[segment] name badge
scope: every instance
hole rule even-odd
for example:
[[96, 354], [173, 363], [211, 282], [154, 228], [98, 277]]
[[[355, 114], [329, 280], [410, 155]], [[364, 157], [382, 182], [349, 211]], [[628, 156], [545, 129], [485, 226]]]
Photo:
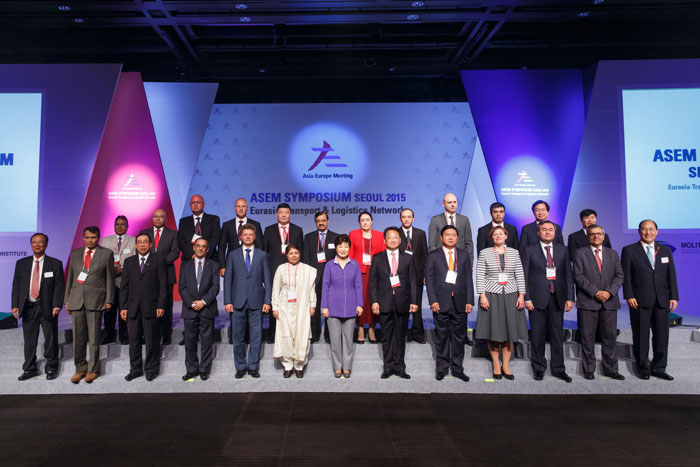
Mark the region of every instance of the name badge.
[[128, 249], [124, 249], [123, 252], [125, 254], [130, 253], [131, 251], [131, 249], [127, 248]]
[[332, 250], [336, 248], [335, 247], [334, 243], [328, 243], [327, 245], [328, 249]]
[[366, 253], [363, 253], [362, 257], [363, 265], [370, 265], [371, 263], [371, 255]]
[[288, 302], [296, 302], [297, 300], [297, 294], [295, 290], [292, 290], [290, 289], [287, 294], [287, 298]]
[[202, 236], [197, 234], [194, 234], [192, 238], [191, 243], [193, 244], [200, 238], [202, 238]]
[[282, 244], [281, 247], [281, 252], [284, 256], [286, 253], [286, 245]]
[[405, 250], [405, 252], [406, 254], [413, 255], [413, 251], [411, 250]]
[[76, 280], [79, 283], [84, 284], [85, 281], [88, 275], [88, 272], [84, 270], [82, 270]]
[[498, 284], [501, 285], [507, 285], [508, 281], [506, 272], [499, 272], [498, 275]]
[[115, 264], [120, 262], [120, 256], [121, 255], [117, 254], [112, 255], [114, 256], [114, 262]]
[[555, 280], [556, 278], [556, 268], [552, 267], [553, 268], [547, 267], [546, 270], [546, 278], [549, 280]]
[[669, 258], [667, 257], [661, 257], [661, 263], [669, 263]]
[[54, 276], [54, 275], [53, 271], [49, 271], [44, 273], [44, 278], [53, 278]]
[[399, 276], [397, 275], [393, 276], [390, 276], [390, 281], [392, 288], [395, 288], [400, 286], [401, 285], [400, 283]]
[[322, 251], [317, 253], [317, 262], [320, 263], [325, 263], [326, 261], [326, 259], [325, 252]]
[[445, 282], [451, 284], [456, 284], [457, 275], [457, 271], [450, 271], [448, 270], [446, 275]]

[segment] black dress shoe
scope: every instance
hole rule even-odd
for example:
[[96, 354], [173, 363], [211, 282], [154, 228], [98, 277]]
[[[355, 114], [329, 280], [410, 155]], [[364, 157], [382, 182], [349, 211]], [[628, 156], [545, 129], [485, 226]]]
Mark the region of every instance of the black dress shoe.
[[672, 376], [664, 371], [659, 371], [655, 372], [652, 372], [652, 376], [669, 381], [673, 381], [674, 379]]
[[311, 342], [311, 343], [315, 343], [319, 342], [320, 338], [321, 337], [312, 337]]
[[625, 380], [625, 377], [619, 373], [610, 373], [603, 375], [612, 379], [619, 380]]
[[36, 369], [32, 371], [26, 371], [21, 375], [18, 378], [19, 381], [24, 381], [30, 379], [39, 375], [39, 373]]
[[295, 370], [295, 374], [297, 378], [303, 378], [304, 374], [304, 371], [302, 370]]
[[325, 343], [330, 344], [330, 340], [329, 337], [325, 337], [324, 335], [324, 339]]
[[209, 379], [209, 373], [200, 373], [199, 376], [201, 380], [205, 381]]
[[461, 380], [465, 382], [468, 382], [470, 378], [465, 374], [462, 372], [452, 372], [452, 376]]
[[435, 379], [439, 381], [443, 380], [446, 375], [446, 373], [441, 372], [437, 372], [435, 378]]
[[553, 376], [562, 380], [568, 383], [572, 382], [572, 379], [566, 372], [562, 371], [563, 372], [558, 372], [552, 373], [552, 377]]
[[57, 371], [48, 371], [46, 374], [46, 378], [47, 380], [51, 380], [56, 379], [58, 374]]
[[237, 379], [241, 379], [242, 378], [246, 375], [247, 371], [245, 370], [237, 370], [235, 374], [235, 378]]
[[469, 337], [465, 337], [465, 344], [469, 346], [473, 346], [473, 341]]
[[146, 380], [149, 381], [149, 382], [154, 380], [157, 376], [156, 374], [146, 374]]
[[492, 376], [494, 380], [501, 380], [503, 376], [503, 374], [502, 373], [496, 374], [497, 373], [492, 373]]
[[129, 343], [128, 338], [124, 339], [120, 339], [120, 344], [123, 345], [128, 345]]
[[251, 377], [255, 378], [259, 378], [260, 376], [260, 374], [258, 370], [248, 370], [248, 373]]
[[274, 338], [267, 338], [266, 341], [267, 344], [274, 344], [275, 341]]
[[[172, 338], [163, 338], [162, 343], [163, 346], [167, 345], [171, 345], [172, 343]], [[184, 345], [184, 338], [183, 340], [183, 344], [179, 344], [181, 345]]]
[[590, 372], [584, 372], [584, 379], [589, 380], [594, 380], [595, 378], [594, 373]]
[[283, 375], [284, 378], [290, 378], [292, 375], [293, 371], [291, 370], [284, 370]]
[[195, 378], [198, 374], [197, 372], [188, 372], [182, 377], [183, 381], [187, 381]]
[[101, 337], [100, 341], [100, 345], [105, 345], [112, 344], [116, 342], [116, 337], [114, 334], [106, 333]]
[[543, 372], [542, 372], [536, 371], [538, 372], [534, 372], [534, 380], [538, 381], [542, 381], [544, 376]]
[[136, 378], [139, 377], [143, 376], [143, 373], [141, 372], [131, 372], [125, 376], [125, 380], [130, 381], [131, 381]]
[[640, 372], [639, 374], [638, 372], [638, 378], [644, 380], [649, 380], [650, 378], [650, 374], [646, 373], [644, 373]]
[[404, 371], [396, 372], [395, 370], [394, 374], [400, 378], [405, 379], [409, 379], [412, 377]]
[[387, 379], [391, 377], [394, 371], [386, 370], [382, 372], [381, 377], [383, 379]]
[[515, 378], [513, 374], [508, 374], [504, 372], [502, 374], [505, 379], [511, 381], [513, 381]]

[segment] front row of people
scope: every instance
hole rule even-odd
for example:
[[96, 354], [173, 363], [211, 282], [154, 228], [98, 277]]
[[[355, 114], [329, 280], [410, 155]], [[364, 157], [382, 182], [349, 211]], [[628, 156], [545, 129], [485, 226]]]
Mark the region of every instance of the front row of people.
[[[655, 222], [645, 219], [639, 226], [640, 241], [623, 248], [621, 261], [616, 252], [604, 245], [604, 229], [594, 224], [587, 227], [589, 245], [576, 249], [572, 260], [565, 245], [555, 242], [556, 228], [549, 220], [539, 223], [537, 234], [539, 241], [520, 251], [507, 246], [508, 231], [498, 225], [489, 234], [494, 246], [480, 250], [475, 274], [479, 308], [475, 337], [487, 341], [495, 379], [515, 379], [509, 365], [515, 341], [529, 338], [525, 308], [530, 319], [531, 363], [535, 380], [542, 380], [546, 369], [545, 342], [550, 337], [552, 375], [569, 383], [563, 356], [563, 314], [573, 308], [576, 283], [584, 378], [593, 380], [595, 368], [594, 344], [597, 332], [602, 339], [603, 374], [622, 381], [615, 353], [619, 290], [622, 286], [630, 308], [635, 362], [639, 378], [673, 379], [666, 371], [668, 339], [668, 312], [677, 306], [678, 290], [671, 249], [654, 241], [658, 231]], [[260, 376], [259, 369], [263, 314], [271, 313], [278, 325], [273, 354], [282, 363], [284, 377], [303, 377], [311, 342], [310, 319], [319, 310], [328, 320], [334, 376], [350, 378], [352, 368], [355, 319], [367, 312], [377, 316], [382, 328], [383, 379], [395, 375], [406, 380], [405, 347], [409, 313], [417, 311], [420, 300], [417, 275], [410, 255], [400, 251], [400, 229], [391, 226], [383, 231], [386, 251], [372, 257], [367, 279], [370, 310], [364, 309], [364, 291], [360, 263], [350, 258], [351, 239], [345, 234], [335, 237], [336, 256], [326, 267], [320, 279], [315, 268], [301, 262], [300, 246], [290, 243], [286, 248], [287, 261], [271, 277], [266, 253], [255, 246], [256, 228], [248, 224], [241, 227], [241, 247], [227, 256], [224, 279], [224, 306], [233, 327], [236, 378]], [[25, 359], [21, 381], [38, 375], [35, 353], [40, 325], [44, 332], [47, 380], [56, 378], [58, 367], [57, 317], [63, 303], [72, 318], [76, 371], [70, 381], [92, 383], [99, 375], [99, 339], [102, 310], [110, 310], [114, 285], [113, 252], [99, 246], [99, 228], [89, 226], [83, 231], [84, 247], [72, 251], [66, 282], [61, 261], [45, 255], [49, 237], [39, 232], [31, 237], [32, 256], [17, 261], [12, 292], [12, 311], [16, 318], [24, 317]], [[445, 225], [440, 232], [441, 247], [428, 254], [425, 270], [425, 285], [435, 325], [436, 379], [441, 381], [449, 372], [457, 378], [468, 382], [463, 366], [467, 314], [473, 311], [474, 292], [469, 254], [457, 247], [459, 232], [455, 226]], [[168, 274], [163, 256], [152, 252], [151, 236], [141, 233], [135, 238], [136, 255], [125, 259], [121, 276], [119, 317], [128, 324], [130, 369], [125, 378], [129, 381], [144, 375], [150, 382], [159, 375], [160, 320], [167, 305]], [[214, 320], [218, 314], [219, 264], [208, 257], [209, 245], [204, 237], [194, 242], [193, 257], [181, 265], [179, 291], [182, 297], [182, 316], [185, 324], [186, 372], [182, 379], [208, 379], [211, 370]], [[650, 328], [653, 332], [653, 361], [648, 358]], [[322, 282], [322, 301], [317, 304], [316, 283]], [[146, 359], [142, 359], [141, 336], [145, 337]], [[86, 360], [85, 347], [89, 342], [90, 362]], [[196, 353], [201, 339], [201, 357]], [[250, 344], [246, 353], [246, 333]]]

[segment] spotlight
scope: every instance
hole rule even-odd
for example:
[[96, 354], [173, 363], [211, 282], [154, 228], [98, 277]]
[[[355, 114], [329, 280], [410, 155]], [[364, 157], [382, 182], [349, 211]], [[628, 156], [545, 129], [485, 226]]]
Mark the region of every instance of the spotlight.
[[249, 17], [245, 16], [241, 17], [239, 19], [240, 22], [250, 22], [253, 20]]
[[84, 23], [84, 19], [80, 18], [73, 18], [73, 22], [77, 24], [81, 24]]
[[577, 16], [583, 18], [587, 17], [591, 14], [590, 13], [586, 11], [582, 11], [578, 13]]
[[66, 5], [61, 5], [57, 7], [59, 10], [65, 12], [69, 12], [71, 10], [70, 6]]
[[376, 66], [377, 64], [376, 60], [374, 58], [370, 57], [365, 59], [364, 60], [364, 66], [367, 68], [372, 68]]
[[412, 14], [407, 16], [407, 19], [411, 21], [414, 21], [419, 19], [419, 15], [415, 14]]
[[419, 8], [424, 6], [424, 2], [422, 1], [415, 1], [411, 3], [411, 6], [415, 8]]
[[240, 3], [235, 5], [235, 8], [239, 10], [244, 10], [248, 8], [247, 4]]
[[396, 71], [396, 67], [392, 66], [393, 67], [389, 67], [388, 70], [390, 72], [394, 72]]
[[596, 5], [602, 4], [606, 1], [604, 0], [593, 0], [593, 4]]
[[267, 71], [266, 68], [262, 67], [257, 70], [261, 73], [265, 73]]

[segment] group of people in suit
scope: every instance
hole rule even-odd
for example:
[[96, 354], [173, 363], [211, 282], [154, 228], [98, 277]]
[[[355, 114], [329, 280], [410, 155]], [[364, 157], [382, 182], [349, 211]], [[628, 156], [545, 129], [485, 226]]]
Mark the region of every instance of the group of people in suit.
[[[303, 377], [311, 343], [321, 340], [323, 315], [326, 320], [324, 340], [330, 341], [334, 376], [350, 378], [354, 344], [379, 341], [375, 326], [380, 323], [384, 379], [396, 375], [406, 380], [405, 341], [426, 343], [421, 306], [424, 286], [435, 326], [436, 380], [443, 380], [448, 374], [468, 382], [463, 364], [465, 344], [473, 344], [467, 333], [467, 317], [475, 308], [475, 294], [479, 311], [474, 338], [486, 340], [496, 379], [514, 379], [509, 365], [515, 340], [531, 339], [533, 379], [542, 380], [546, 370], [545, 341], [550, 340], [552, 375], [570, 383], [563, 359], [563, 315], [577, 304], [584, 377], [593, 380], [596, 364], [593, 349], [597, 334], [603, 343], [603, 374], [616, 379], [625, 379], [617, 370], [615, 347], [620, 287], [629, 306], [635, 359], [639, 377], [673, 379], [666, 371], [668, 340], [668, 312], [677, 306], [678, 290], [671, 250], [655, 241], [659, 229], [651, 219], [639, 224], [640, 241], [623, 248], [620, 259], [590, 208], [581, 212], [582, 229], [571, 234], [565, 247], [561, 227], [549, 220], [549, 205], [540, 199], [532, 205], [535, 221], [518, 230], [505, 222], [505, 205], [496, 202], [490, 206], [491, 222], [478, 229], [475, 254], [469, 218], [457, 213], [458, 198], [449, 192], [443, 199], [444, 211], [432, 217], [427, 233], [413, 225], [414, 213], [409, 207], [400, 212], [400, 226], [374, 231], [372, 214], [364, 210], [358, 217], [359, 228], [343, 235], [330, 231], [328, 212], [315, 213], [316, 230], [307, 234], [290, 221], [291, 209], [285, 202], [276, 207], [277, 222], [265, 228], [247, 216], [247, 201], [240, 197], [233, 205], [237, 216], [221, 225], [218, 217], [204, 212], [204, 198], [195, 194], [190, 200], [191, 216], [181, 218], [177, 232], [167, 227], [165, 210], [154, 211], [151, 226], [130, 238], [126, 216], [115, 218], [114, 234], [100, 239], [100, 229], [92, 225], [83, 230], [83, 246], [72, 251], [65, 281], [62, 262], [45, 254], [49, 236], [39, 232], [30, 238], [33, 255], [17, 261], [12, 292], [12, 314], [24, 318], [25, 360], [20, 381], [37, 376], [36, 351], [39, 327], [43, 328], [47, 379], [54, 379], [58, 371], [57, 316], [64, 305], [72, 320], [75, 372], [70, 381], [90, 383], [100, 376], [99, 345], [118, 341], [129, 345], [130, 369], [126, 381], [145, 375], [150, 382], [158, 376], [161, 346], [172, 344], [173, 287], [176, 283], [182, 300], [186, 373], [182, 379], [208, 379], [213, 364], [214, 320], [219, 313], [217, 298], [223, 277], [224, 311], [230, 315], [236, 378], [258, 377], [262, 340], [275, 344], [273, 356], [281, 361], [284, 377]], [[650, 329], [653, 334], [653, 360], [648, 360]], [[178, 281], [174, 262], [182, 258]], [[472, 279], [476, 258], [476, 289]], [[270, 321], [264, 334], [265, 316]]]

